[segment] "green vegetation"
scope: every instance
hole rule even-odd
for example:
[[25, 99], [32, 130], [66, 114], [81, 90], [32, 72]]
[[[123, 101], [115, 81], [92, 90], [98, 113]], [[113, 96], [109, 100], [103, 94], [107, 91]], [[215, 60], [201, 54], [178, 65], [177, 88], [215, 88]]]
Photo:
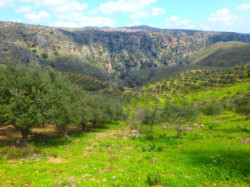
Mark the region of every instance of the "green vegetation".
[[[250, 88], [249, 45], [243, 42], [250, 42], [249, 36], [240, 34], [191, 31], [165, 30], [156, 30], [145, 27], [136, 27], [125, 32], [118, 28], [111, 31], [107, 29], [64, 29], [0, 22], [0, 34], [3, 39], [0, 45], [1, 62], [0, 67], [0, 186], [204, 186], [249, 186], [250, 124]], [[9, 59], [17, 59], [16, 63], [8, 63]], [[241, 42], [227, 42], [233, 40]]]
[[6, 68], [4, 67], [0, 69], [0, 116], [1, 122], [12, 125], [22, 133], [22, 144], [26, 145], [28, 141], [28, 136], [30, 132], [31, 128], [43, 126], [47, 124], [54, 124], [60, 132], [67, 136], [68, 132], [68, 126], [73, 125], [84, 125], [82, 123], [93, 122], [95, 126], [96, 122], [111, 122], [114, 120], [119, 120], [122, 116], [122, 110], [120, 105], [112, 99], [107, 98], [103, 96], [93, 96], [85, 94], [81, 88], [73, 84], [65, 77], [51, 69], [52, 68], [46, 69], [39, 68], [33, 65], [27, 67], [23, 66], [17, 66], [9, 63]]
[[48, 54], [46, 53], [42, 53], [42, 58], [47, 59], [48, 58]]
[[243, 64], [248, 63], [250, 62], [250, 44], [246, 43], [231, 41], [229, 42], [219, 42], [209, 46], [196, 52], [189, 56], [189, 60], [190, 62], [205, 66], [210, 66], [229, 67], [235, 65]]
[[68, 75], [70, 79], [73, 83], [78, 85], [82, 87], [86, 90], [91, 91], [99, 91], [104, 89], [107, 88], [107, 84], [93, 77], [86, 75], [74, 73], [68, 73]]
[[[201, 66], [228, 66], [246, 63], [250, 61], [249, 51], [250, 36], [246, 34], [228, 33], [210, 32], [179, 30], [175, 30], [149, 29], [144, 27], [132, 28], [118, 28], [114, 29], [102, 28], [94, 28], [71, 29], [39, 26], [8, 22], [0, 22], [0, 35], [2, 36], [0, 46], [0, 56], [7, 56], [13, 58], [20, 63], [28, 64], [33, 61], [41, 65], [50, 65], [58, 70], [90, 76], [97, 79], [102, 82], [115, 83], [119, 83], [131, 87], [141, 85], [155, 78], [165, 78], [180, 69], [185, 70], [192, 69]], [[4, 59], [0, 58], [0, 63], [4, 63]]]
[[182, 101], [182, 102], [177, 103], [173, 102], [166, 102], [162, 115], [163, 121], [165, 121], [171, 124], [175, 125], [175, 129], [177, 130], [177, 134], [176, 138], [179, 138], [181, 134], [182, 128], [181, 128], [183, 124], [197, 120], [199, 113], [198, 108], [194, 103], [190, 103]]
[[[210, 72], [204, 71], [204, 75], [208, 74], [211, 79], [223, 80], [220, 75], [228, 71], [236, 77], [236, 82], [225, 84], [216, 83], [211, 87], [203, 85], [200, 89], [191, 89], [187, 92], [183, 93], [177, 89], [180, 77], [184, 82], [180, 85], [185, 85], [185, 78], [188, 82], [192, 77], [198, 82], [203, 79], [197, 77], [203, 71], [184, 72], [175, 75], [168, 80], [149, 85], [140, 90], [133, 90], [133, 95], [126, 93], [122, 98], [130, 97], [130, 101], [123, 98], [125, 112], [128, 118], [127, 123], [110, 121], [121, 119], [122, 111], [119, 105], [114, 105], [114, 100], [104, 95], [89, 95], [75, 86], [70, 89], [57, 100], [49, 99], [57, 109], [53, 123], [67, 127], [68, 135], [63, 139], [55, 127], [50, 125], [29, 128], [31, 133], [28, 147], [18, 148], [8, 147], [9, 143], [15, 141], [15, 129], [10, 130], [9, 126], [2, 125], [0, 129], [0, 138], [7, 132], [9, 140], [0, 139], [2, 146], [0, 150], [0, 184], [4, 186], [12, 185], [17, 186], [29, 185], [36, 186], [43, 184], [50, 186], [148, 186], [156, 185], [171, 186], [248, 186], [249, 180], [249, 122], [246, 118], [249, 114], [249, 78], [239, 79], [237, 75], [248, 71], [247, 67], [236, 67], [236, 68]], [[52, 71], [23, 66], [12, 69], [12, 71], [23, 71], [23, 75], [37, 74], [36, 79], [23, 79], [27, 81], [47, 80], [45, 74], [50, 75], [59, 81], [55, 86], [64, 89], [64, 85], [71, 87], [65, 77]], [[73, 103], [72, 109], [59, 107], [60, 101], [68, 103], [65, 107]], [[71, 124], [65, 123], [71, 115], [73, 116]], [[5, 72], [9, 69], [3, 67], [0, 71]], [[64, 113], [70, 111], [75, 114]], [[174, 94], [173, 90], [177, 90]]]

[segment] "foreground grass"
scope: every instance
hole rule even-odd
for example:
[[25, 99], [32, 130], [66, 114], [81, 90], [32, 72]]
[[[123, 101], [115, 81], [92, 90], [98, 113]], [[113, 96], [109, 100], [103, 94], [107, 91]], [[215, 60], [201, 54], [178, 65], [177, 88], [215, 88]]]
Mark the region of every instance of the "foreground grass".
[[[0, 162], [0, 186], [93, 186], [148, 186], [153, 185], [176, 186], [248, 186], [250, 181], [249, 173], [250, 159], [249, 161], [250, 149], [250, 144], [244, 144], [240, 140], [245, 138], [249, 138], [249, 123], [243, 116], [239, 116], [229, 112], [225, 112], [216, 119], [203, 116], [199, 123], [205, 124], [205, 128], [200, 129], [193, 127], [193, 131], [183, 131], [181, 139], [177, 140], [174, 139], [176, 132], [170, 128], [163, 130], [157, 126], [152, 133], [146, 130], [145, 127], [140, 130], [142, 137], [129, 137], [131, 130], [123, 123], [115, 123], [102, 125], [100, 129], [92, 130], [85, 134], [74, 135], [64, 140], [57, 142], [53, 142], [53, 140], [46, 140], [41, 143], [35, 141], [31, 144], [40, 149], [42, 153], [23, 159], [13, 159], [11, 160], [2, 158]], [[150, 161], [153, 158], [157, 158], [156, 164]], [[0, 150], [6, 149], [2, 146]]]

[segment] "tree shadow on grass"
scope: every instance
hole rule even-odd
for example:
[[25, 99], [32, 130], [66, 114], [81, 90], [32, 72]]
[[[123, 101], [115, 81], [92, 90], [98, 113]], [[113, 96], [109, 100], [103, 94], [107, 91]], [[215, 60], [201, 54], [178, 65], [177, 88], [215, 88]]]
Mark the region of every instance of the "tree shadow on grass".
[[[82, 131], [80, 126], [74, 126], [69, 128], [69, 137], [64, 137], [57, 132], [54, 127], [49, 127], [37, 128], [33, 129], [32, 133], [29, 137], [29, 142], [37, 147], [56, 147], [69, 144], [72, 143], [73, 139], [79, 137], [83, 136]], [[11, 126], [7, 126], [3, 128], [0, 128], [0, 147], [10, 146], [14, 146], [18, 143], [17, 142], [21, 140], [20, 132]], [[98, 124], [95, 128], [89, 127], [86, 132], [89, 133], [97, 133], [111, 128], [111, 126], [119, 124], [116, 122], [112, 122], [114, 123], [104, 124]]]
[[227, 134], [234, 133], [240, 133], [245, 132], [246, 133], [250, 133], [250, 129], [247, 129], [249, 128], [242, 126], [244, 127], [240, 126], [236, 128], [222, 129], [219, 128], [215, 130], [218, 132], [223, 132]]
[[249, 151], [241, 150], [227, 150], [229, 151], [223, 150], [203, 151], [199, 150], [195, 151], [194, 150], [190, 151], [184, 151], [181, 153], [186, 155], [184, 156], [187, 157], [189, 161], [189, 163], [197, 167], [205, 167], [207, 172], [208, 172], [208, 178], [211, 180], [221, 180], [225, 181], [234, 180], [239, 180], [243, 181], [247, 183], [250, 182], [247, 178], [250, 172], [250, 168]]

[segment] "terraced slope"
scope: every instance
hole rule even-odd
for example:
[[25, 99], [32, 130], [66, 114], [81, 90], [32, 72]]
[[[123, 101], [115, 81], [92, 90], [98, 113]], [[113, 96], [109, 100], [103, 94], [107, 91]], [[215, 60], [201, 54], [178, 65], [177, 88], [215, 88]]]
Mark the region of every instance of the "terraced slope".
[[228, 67], [236, 65], [250, 63], [250, 44], [246, 43], [238, 42], [219, 42], [217, 43], [209, 46], [205, 48], [195, 52], [189, 57], [190, 62], [194, 63], [195, 64], [205, 66], [209, 66]]

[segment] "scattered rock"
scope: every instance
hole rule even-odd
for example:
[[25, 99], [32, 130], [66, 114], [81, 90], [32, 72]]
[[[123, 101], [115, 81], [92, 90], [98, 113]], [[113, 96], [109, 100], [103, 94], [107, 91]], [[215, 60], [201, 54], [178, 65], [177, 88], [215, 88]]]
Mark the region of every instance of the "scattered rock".
[[128, 134], [127, 137], [134, 137], [139, 138], [137, 137], [142, 137], [142, 135], [138, 134]]
[[245, 144], [250, 142], [250, 138], [243, 138], [245, 139], [240, 139], [241, 142]]
[[198, 126], [196, 127], [198, 128], [204, 128], [204, 125], [202, 124]]
[[157, 158], [153, 158], [151, 159], [150, 160], [151, 163], [156, 163], [157, 162]]
[[189, 127], [188, 127], [183, 130], [187, 131], [193, 131], [193, 128]]
[[132, 130], [131, 132], [133, 133], [131, 134], [126, 135], [129, 137], [141, 137], [142, 135], [141, 136], [138, 130]]
[[195, 126], [198, 126], [198, 124], [196, 123], [192, 124]]
[[163, 130], [167, 129], [167, 126], [165, 125], [160, 128]]
[[132, 134], [138, 134], [140, 133], [136, 130], [132, 130]]

